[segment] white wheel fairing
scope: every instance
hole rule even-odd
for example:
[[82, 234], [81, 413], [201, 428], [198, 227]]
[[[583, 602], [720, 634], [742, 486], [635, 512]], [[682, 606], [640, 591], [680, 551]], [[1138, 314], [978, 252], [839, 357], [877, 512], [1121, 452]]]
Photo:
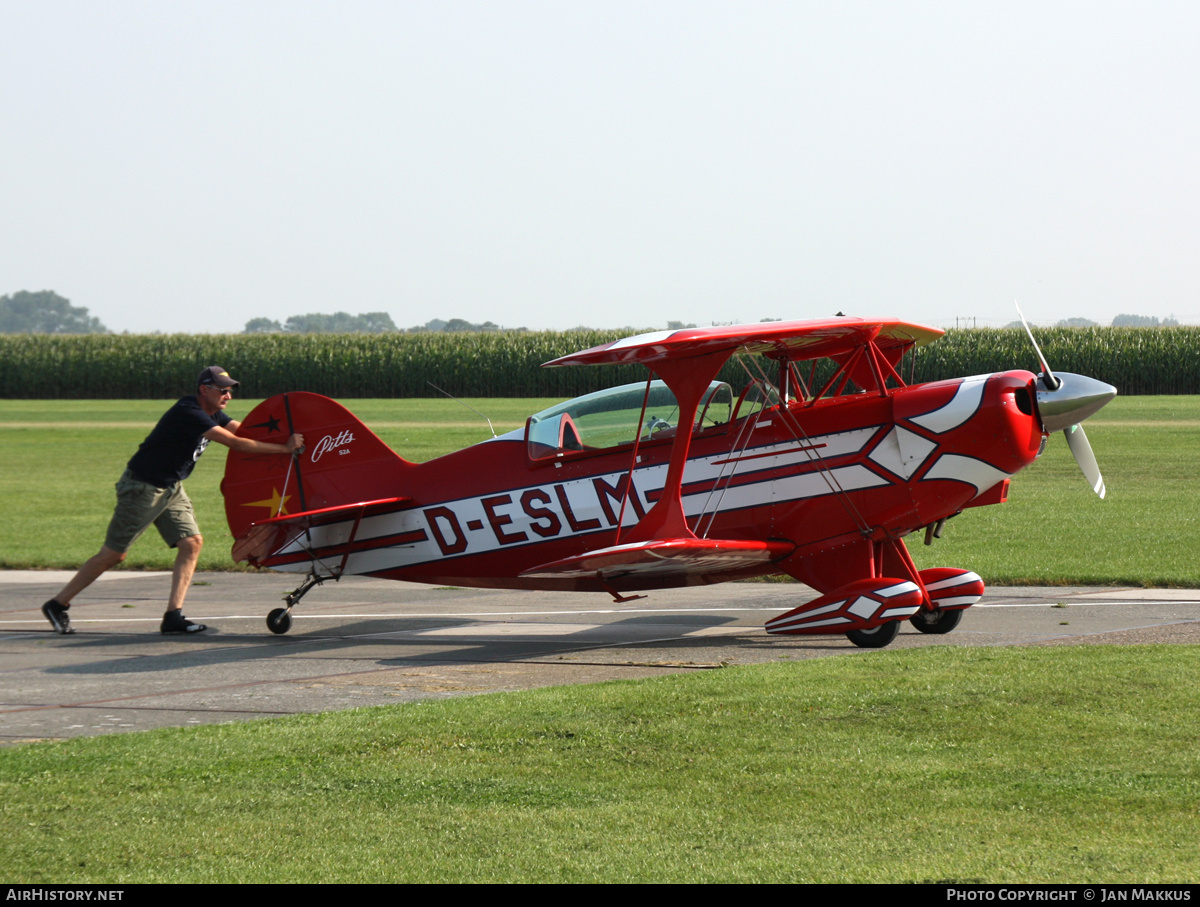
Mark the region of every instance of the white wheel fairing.
[[985, 586], [981, 577], [975, 572], [956, 568], [931, 568], [920, 571], [920, 576], [930, 599], [938, 610], [960, 610], [971, 606], [978, 602], [985, 592]]
[[843, 587], [841, 591], [814, 600], [767, 622], [766, 631], [775, 634], [805, 634], [839, 632], [867, 629], [888, 621], [910, 617], [920, 609], [923, 597], [915, 583], [907, 580], [862, 580]]
[[925, 584], [929, 592], [937, 591], [941, 591], [958, 587], [972, 583], [982, 583], [982, 578], [976, 573], [972, 571], [964, 571], [953, 576]]

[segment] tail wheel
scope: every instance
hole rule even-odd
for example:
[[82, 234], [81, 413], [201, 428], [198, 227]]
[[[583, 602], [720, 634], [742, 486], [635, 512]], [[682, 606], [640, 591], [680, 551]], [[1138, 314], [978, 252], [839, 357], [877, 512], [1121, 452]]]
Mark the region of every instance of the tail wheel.
[[899, 620], [890, 620], [872, 629], [850, 631], [846, 634], [848, 639], [855, 645], [862, 648], [883, 648], [893, 642], [899, 632]]
[[939, 635], [949, 633], [958, 626], [963, 613], [962, 609], [946, 610], [928, 610], [924, 608], [908, 620], [913, 627], [922, 633]]
[[278, 608], [271, 611], [266, 620], [267, 626], [270, 631], [275, 634], [285, 634], [291, 628], [292, 620], [289, 610], [284, 608]]

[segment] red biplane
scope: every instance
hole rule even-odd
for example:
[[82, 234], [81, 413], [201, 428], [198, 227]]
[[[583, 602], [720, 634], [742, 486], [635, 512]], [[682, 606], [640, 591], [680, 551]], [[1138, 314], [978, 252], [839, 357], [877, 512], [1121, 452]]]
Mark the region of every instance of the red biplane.
[[[284, 393], [262, 402], [242, 422], [238, 434], [272, 442], [302, 431], [310, 445], [292, 459], [229, 453], [222, 488], [237, 561], [309, 576], [266, 621], [275, 634], [289, 630], [292, 608], [315, 584], [349, 575], [467, 586], [606, 592], [622, 603], [633, 592], [786, 573], [816, 589], [820, 596], [766, 623], [770, 634], [845, 634], [857, 646], [877, 648], [893, 641], [904, 618], [924, 633], [948, 633], [985, 589], [978, 574], [959, 568], [916, 569], [903, 540], [917, 529], [934, 538], [946, 520], [967, 508], [1004, 502], [1011, 477], [1039, 457], [1049, 433], [1062, 428], [1091, 486], [1103, 498], [1104, 485], [1080, 423], [1115, 396], [1115, 388], [1083, 376], [1016, 370], [909, 386], [901, 377], [903, 354], [938, 338], [942, 331], [899, 320], [834, 319], [676, 330], [634, 336], [553, 360], [548, 366], [642, 363], [648, 380], [579, 397], [530, 416], [525, 427], [420, 465], [402, 459], [341, 405], [316, 393]], [[748, 377], [739, 391], [717, 375], [737, 353]]]

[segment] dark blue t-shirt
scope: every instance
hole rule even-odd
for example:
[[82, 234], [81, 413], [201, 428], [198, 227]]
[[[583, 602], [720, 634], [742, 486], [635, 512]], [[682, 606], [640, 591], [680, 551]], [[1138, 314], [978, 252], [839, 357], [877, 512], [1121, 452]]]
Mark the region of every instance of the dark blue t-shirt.
[[187, 396], [182, 398], [165, 413], [128, 463], [128, 469], [140, 480], [162, 488], [184, 480], [190, 475], [196, 462], [209, 443], [203, 435], [214, 427], [225, 427], [233, 419], [222, 411], [211, 416], [203, 410], [196, 396]]

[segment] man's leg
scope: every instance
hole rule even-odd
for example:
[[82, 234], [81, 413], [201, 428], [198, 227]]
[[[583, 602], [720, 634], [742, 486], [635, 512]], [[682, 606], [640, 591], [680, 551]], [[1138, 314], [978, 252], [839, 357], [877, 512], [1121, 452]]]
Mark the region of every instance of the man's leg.
[[202, 535], [194, 535], [180, 540], [177, 544], [177, 554], [173, 569], [172, 586], [167, 611], [177, 611], [181, 610], [193, 577], [203, 544]]
[[162, 633], [193, 633], [202, 632], [208, 628], [204, 625], [187, 620], [182, 613], [182, 606], [193, 577], [203, 544], [202, 536], [195, 534], [179, 540], [176, 545], [177, 551], [173, 572], [171, 593], [160, 629]]
[[88, 560], [62, 590], [44, 604], [41, 609], [55, 631], [63, 635], [73, 634], [75, 629], [71, 626], [68, 611], [71, 600], [105, 572], [125, 559], [126, 554], [104, 545], [97, 554]]
[[123, 561], [127, 555], [123, 552], [115, 551], [104, 544], [99, 552], [87, 561], [61, 591], [54, 596], [54, 600], [64, 607], [68, 606], [75, 596], [86, 588], [105, 572]]
[[66, 611], [72, 600], [104, 573], [124, 560], [129, 547], [158, 516], [169, 500], [169, 496], [161, 490], [138, 481], [126, 470], [116, 484], [117, 503], [107, 531], [105, 541], [98, 553], [84, 563], [72, 579], [41, 609], [57, 632], [72, 633]]
[[186, 501], [181, 487], [159, 488], [134, 478], [127, 469], [116, 484], [117, 502], [104, 544], [98, 553], [87, 561], [67, 585], [52, 599], [43, 604], [42, 611], [56, 631], [62, 634], [74, 633], [67, 614], [71, 600], [104, 573], [124, 560], [128, 549], [149, 525], [158, 523], [164, 511], [181, 497]]

